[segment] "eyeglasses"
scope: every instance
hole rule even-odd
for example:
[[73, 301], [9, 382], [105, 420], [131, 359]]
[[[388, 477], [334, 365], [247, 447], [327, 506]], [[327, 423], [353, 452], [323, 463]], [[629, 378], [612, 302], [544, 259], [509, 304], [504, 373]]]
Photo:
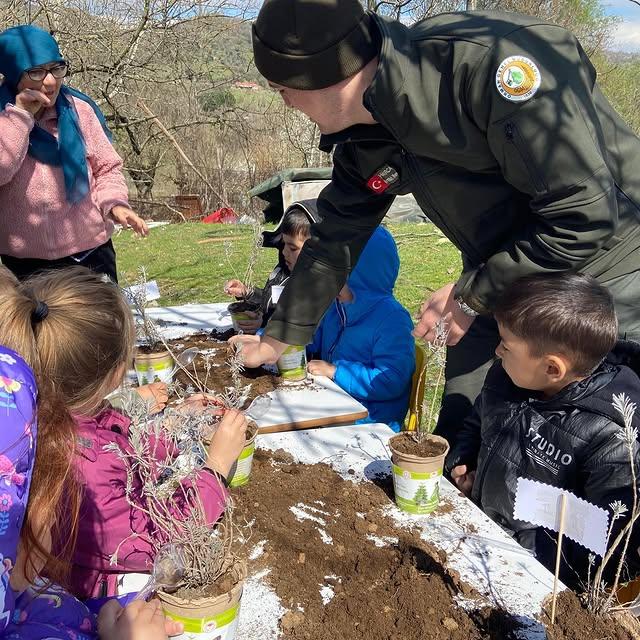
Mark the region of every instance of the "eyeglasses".
[[41, 67], [34, 67], [26, 71], [27, 76], [33, 81], [38, 82], [43, 82], [49, 73], [56, 79], [60, 79], [67, 76], [69, 69], [69, 64], [65, 62], [49, 68]]

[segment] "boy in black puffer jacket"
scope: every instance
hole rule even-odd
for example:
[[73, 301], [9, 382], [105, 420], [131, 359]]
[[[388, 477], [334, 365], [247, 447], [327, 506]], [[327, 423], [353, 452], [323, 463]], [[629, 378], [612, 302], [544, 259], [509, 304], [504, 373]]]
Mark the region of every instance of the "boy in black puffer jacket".
[[[471, 416], [465, 422], [457, 442], [447, 458], [446, 468], [455, 483], [523, 546], [535, 552], [538, 560], [553, 572], [556, 552], [556, 533], [512, 518], [518, 476], [560, 487], [612, 513], [609, 504], [620, 499], [629, 511], [615, 522], [611, 541], [628, 521], [632, 506], [633, 492], [629, 450], [619, 435], [625, 422], [612, 404], [613, 395], [625, 394], [633, 402], [640, 402], [640, 344], [617, 340], [617, 323], [611, 294], [591, 276], [565, 273], [524, 277], [506, 290], [495, 312], [502, 340], [495, 352], [500, 359], [491, 368]], [[575, 588], [585, 588], [589, 551], [565, 537], [561, 580]], [[640, 524], [634, 528], [623, 577], [629, 579], [640, 575]], [[616, 556], [608, 563], [604, 579], [611, 578], [618, 561]], [[633, 453], [637, 471], [640, 467], [640, 456], [637, 441]], [[633, 416], [634, 427], [640, 427], [640, 415]]]

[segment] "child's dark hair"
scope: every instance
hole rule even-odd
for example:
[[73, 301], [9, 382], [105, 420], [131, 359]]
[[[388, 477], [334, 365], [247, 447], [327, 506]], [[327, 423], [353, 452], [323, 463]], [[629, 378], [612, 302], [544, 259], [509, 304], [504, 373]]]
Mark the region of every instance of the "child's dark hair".
[[561, 353], [571, 361], [573, 373], [577, 375], [589, 375], [612, 349], [617, 341], [618, 327], [612, 296], [609, 291], [591, 276], [569, 272], [539, 274], [521, 278], [508, 287], [501, 297], [494, 310], [496, 320], [515, 335], [527, 343], [530, 353], [535, 357], [554, 352]]
[[311, 227], [311, 222], [307, 213], [301, 207], [293, 207], [287, 211], [280, 225], [279, 231], [284, 234], [296, 237], [300, 237], [309, 238], [311, 234], [310, 225]]

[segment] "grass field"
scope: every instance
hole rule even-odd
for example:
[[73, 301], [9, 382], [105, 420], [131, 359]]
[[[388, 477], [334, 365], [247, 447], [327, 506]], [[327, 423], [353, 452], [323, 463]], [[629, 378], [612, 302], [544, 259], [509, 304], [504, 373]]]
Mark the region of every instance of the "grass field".
[[[129, 232], [123, 232], [113, 238], [118, 256], [119, 276], [123, 286], [136, 280], [138, 267], [145, 266], [149, 279], [157, 279], [162, 296], [159, 302], [163, 306], [197, 302], [218, 302], [228, 300], [223, 291], [224, 282], [233, 277], [242, 278], [251, 246], [252, 229], [237, 225], [207, 225], [199, 223], [169, 225], [152, 229], [149, 237], [145, 239], [136, 238]], [[421, 302], [428, 293], [457, 278], [460, 270], [459, 253], [438, 231], [432, 224], [402, 224], [388, 225], [398, 244], [401, 260], [401, 268], [394, 295], [413, 313], [419, 308]], [[254, 284], [261, 286], [277, 260], [276, 250], [261, 249]], [[225, 244], [229, 244], [229, 250], [225, 252]]]

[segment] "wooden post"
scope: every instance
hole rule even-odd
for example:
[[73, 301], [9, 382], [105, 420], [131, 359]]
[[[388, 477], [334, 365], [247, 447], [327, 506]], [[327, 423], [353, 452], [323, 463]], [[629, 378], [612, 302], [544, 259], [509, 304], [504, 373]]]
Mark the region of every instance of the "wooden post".
[[560, 567], [562, 542], [564, 533], [565, 523], [566, 499], [566, 493], [561, 494], [560, 519], [558, 533], [557, 551], [556, 556], [554, 579], [551, 612], [551, 624], [553, 625], [555, 621], [556, 604], [559, 578], [559, 573]]

